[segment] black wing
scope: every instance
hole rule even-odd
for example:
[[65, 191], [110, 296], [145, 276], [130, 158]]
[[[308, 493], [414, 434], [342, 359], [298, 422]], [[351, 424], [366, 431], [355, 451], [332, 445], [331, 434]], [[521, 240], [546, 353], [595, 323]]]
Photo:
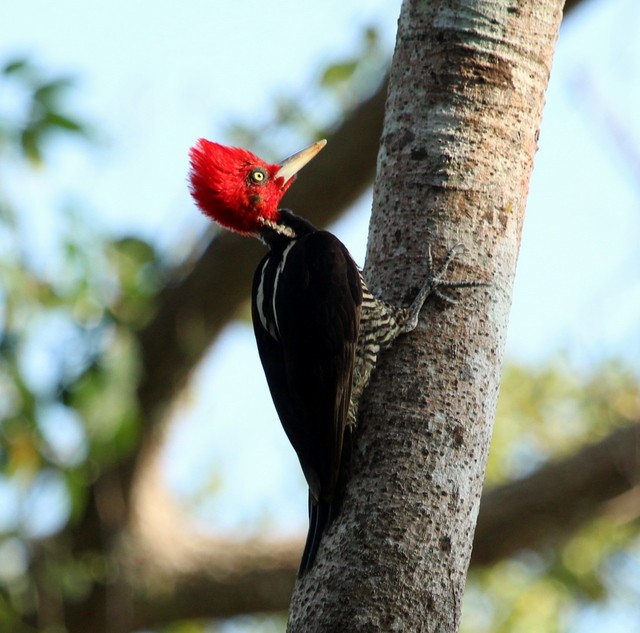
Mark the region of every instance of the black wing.
[[[362, 298], [358, 269], [345, 247], [337, 238], [328, 232], [318, 231], [298, 239], [281, 254], [269, 253], [258, 269], [254, 281], [253, 321], [258, 348], [274, 403], [286, 433], [298, 456], [310, 490], [311, 521], [309, 538], [317, 544], [330, 515], [329, 511], [340, 473], [345, 429], [349, 405]], [[314, 515], [321, 522], [322, 526], [314, 525]]]

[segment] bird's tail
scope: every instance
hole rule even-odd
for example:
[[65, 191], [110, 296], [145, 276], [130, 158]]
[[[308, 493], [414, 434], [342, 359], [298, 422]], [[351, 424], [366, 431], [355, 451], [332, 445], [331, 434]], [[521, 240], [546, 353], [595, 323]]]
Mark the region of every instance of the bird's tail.
[[331, 504], [324, 502], [314, 502], [310, 492], [309, 497], [309, 528], [300, 566], [298, 572], [298, 578], [300, 578], [308, 572], [313, 566], [322, 536], [332, 519]]
[[299, 579], [313, 567], [318, 549], [323, 535], [331, 523], [341, 511], [344, 491], [350, 472], [350, 465], [353, 446], [353, 427], [347, 427], [344, 433], [338, 481], [333, 495], [330, 501], [324, 501], [315, 502], [309, 491], [309, 528], [300, 566], [298, 572]]

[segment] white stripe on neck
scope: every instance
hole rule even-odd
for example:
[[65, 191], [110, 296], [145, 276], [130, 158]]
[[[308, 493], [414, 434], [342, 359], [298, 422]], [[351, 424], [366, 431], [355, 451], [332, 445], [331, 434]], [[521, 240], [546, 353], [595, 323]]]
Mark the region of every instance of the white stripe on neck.
[[290, 227], [276, 222], [271, 220], [260, 218], [262, 225], [272, 230], [278, 234], [292, 239], [297, 237], [295, 230]]
[[276, 298], [279, 280], [280, 276], [283, 271], [286, 264], [287, 257], [292, 247], [297, 243], [294, 239], [287, 246], [283, 252], [282, 259], [277, 268], [274, 281], [272, 296], [272, 305], [275, 324], [278, 338], [280, 337], [280, 330], [276, 308]]

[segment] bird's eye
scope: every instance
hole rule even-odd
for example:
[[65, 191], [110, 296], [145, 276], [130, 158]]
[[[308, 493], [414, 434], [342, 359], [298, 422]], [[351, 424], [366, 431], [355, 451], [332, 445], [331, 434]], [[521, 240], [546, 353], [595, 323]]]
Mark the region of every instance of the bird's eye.
[[249, 179], [252, 184], [260, 185], [265, 183], [267, 179], [267, 174], [264, 169], [256, 168], [251, 171], [249, 175]]

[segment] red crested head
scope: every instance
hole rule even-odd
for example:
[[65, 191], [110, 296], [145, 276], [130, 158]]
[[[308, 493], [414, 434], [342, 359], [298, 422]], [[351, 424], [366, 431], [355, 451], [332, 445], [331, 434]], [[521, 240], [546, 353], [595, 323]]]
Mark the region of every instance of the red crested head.
[[224, 227], [242, 234], [257, 235], [265, 225], [277, 223], [279, 216], [278, 206], [282, 197], [294, 180], [296, 173], [324, 147], [326, 141], [320, 141], [278, 164], [269, 164], [249, 151], [239, 148], [225, 146], [200, 138], [190, 150], [191, 169], [189, 174], [191, 193], [196, 203], [203, 213]]

